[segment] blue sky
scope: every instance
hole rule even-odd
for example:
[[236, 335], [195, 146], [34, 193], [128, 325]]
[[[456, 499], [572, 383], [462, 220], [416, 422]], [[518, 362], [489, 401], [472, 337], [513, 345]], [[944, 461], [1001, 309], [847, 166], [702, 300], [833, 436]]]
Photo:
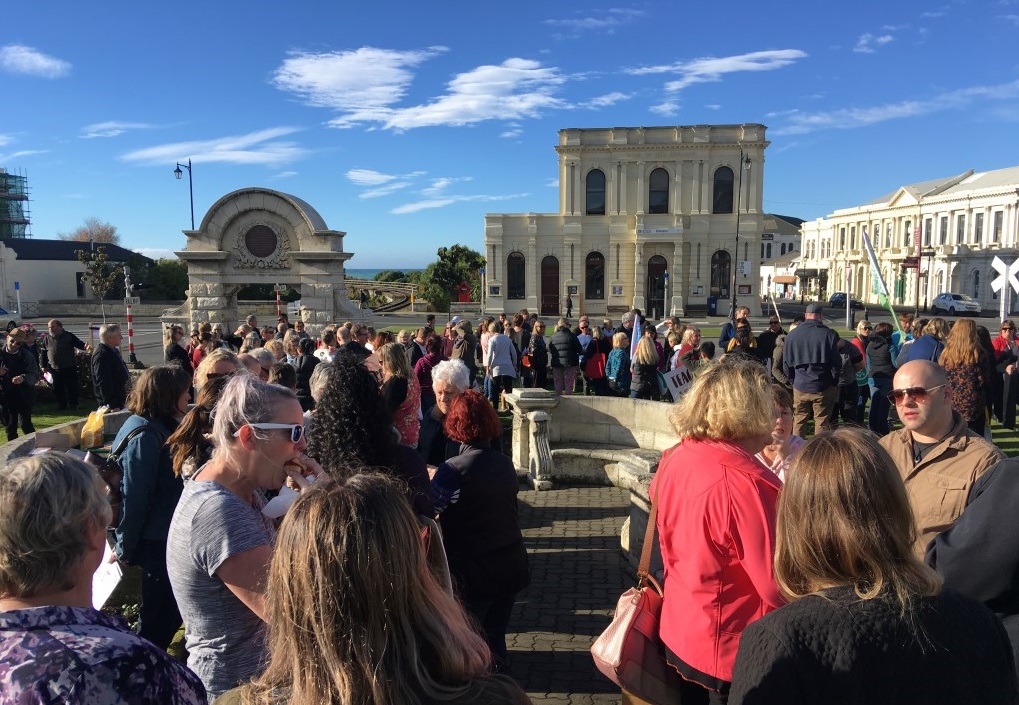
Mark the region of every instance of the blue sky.
[[295, 194], [315, 206], [331, 228], [346, 231], [351, 268], [419, 267], [433, 260], [437, 247], [459, 243], [482, 249], [484, 213], [557, 211], [557, 131], [562, 128], [760, 122], [769, 127], [765, 172], [765, 206], [768, 211], [810, 219], [878, 197], [906, 183], [1015, 165], [1019, 115], [1019, 0], [837, 4], [813, 2], [649, 3], [420, 1], [271, 3], [258, 0], [184, 0], [164, 6], [133, 2], [76, 2], [7, 2], [0, 31], [0, 166], [29, 175], [34, 238], [70, 232], [91, 215], [117, 225], [124, 245], [155, 256], [183, 247], [189, 222], [187, 180], [173, 180], [174, 162], [193, 159], [196, 222], [217, 199], [238, 187], [263, 186]]

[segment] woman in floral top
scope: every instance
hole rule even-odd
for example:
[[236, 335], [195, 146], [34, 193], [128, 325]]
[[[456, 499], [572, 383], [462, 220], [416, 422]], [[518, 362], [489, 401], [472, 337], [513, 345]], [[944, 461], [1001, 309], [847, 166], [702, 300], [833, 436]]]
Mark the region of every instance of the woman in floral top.
[[976, 334], [976, 326], [972, 319], [959, 319], [953, 326], [947, 338], [944, 351], [939, 360], [940, 364], [947, 371], [948, 385], [952, 392], [952, 408], [967, 420], [970, 430], [980, 435], [984, 433], [986, 422], [985, 382], [990, 374], [990, 364]]
[[123, 621], [93, 609], [92, 579], [107, 550], [106, 528], [111, 518], [110, 507], [101, 490], [93, 468], [64, 454], [49, 453], [14, 461], [0, 470], [0, 705], [140, 705], [152, 703], [175, 705], [204, 705], [208, 701], [200, 679], [164, 651], [131, 632]]

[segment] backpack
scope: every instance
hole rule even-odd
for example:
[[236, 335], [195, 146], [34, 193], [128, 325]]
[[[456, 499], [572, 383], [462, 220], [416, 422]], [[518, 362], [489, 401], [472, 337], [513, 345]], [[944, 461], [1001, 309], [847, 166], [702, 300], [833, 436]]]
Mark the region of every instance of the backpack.
[[[851, 355], [847, 352], [839, 352], [842, 363], [838, 380], [838, 387], [857, 387], [857, 372], [851, 360]], [[842, 349], [845, 350], [853, 343], [847, 343]]]

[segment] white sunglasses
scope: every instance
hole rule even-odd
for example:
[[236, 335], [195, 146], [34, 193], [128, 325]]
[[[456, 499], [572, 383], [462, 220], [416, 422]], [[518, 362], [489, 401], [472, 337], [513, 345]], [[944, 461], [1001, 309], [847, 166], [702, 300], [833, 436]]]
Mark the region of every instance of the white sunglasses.
[[[246, 425], [254, 428], [266, 430], [275, 430], [290, 429], [290, 440], [295, 444], [300, 441], [304, 433], [304, 424], [265, 423], [251, 423]], [[240, 428], [233, 434], [235, 438], [240, 436]]]

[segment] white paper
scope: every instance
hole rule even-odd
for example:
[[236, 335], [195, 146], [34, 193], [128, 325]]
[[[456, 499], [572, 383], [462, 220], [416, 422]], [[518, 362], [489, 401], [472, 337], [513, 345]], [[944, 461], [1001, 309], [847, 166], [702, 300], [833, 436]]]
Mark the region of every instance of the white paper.
[[110, 563], [109, 560], [113, 553], [112, 549], [107, 541], [102, 561], [99, 567], [93, 575], [92, 590], [93, 607], [98, 610], [103, 607], [122, 579], [123, 573], [121, 566], [116, 562]]
[[268, 518], [272, 519], [276, 519], [283, 516], [289, 508], [300, 496], [300, 492], [294, 490], [287, 486], [282, 487], [277, 496], [270, 500], [262, 510], [262, 514]]

